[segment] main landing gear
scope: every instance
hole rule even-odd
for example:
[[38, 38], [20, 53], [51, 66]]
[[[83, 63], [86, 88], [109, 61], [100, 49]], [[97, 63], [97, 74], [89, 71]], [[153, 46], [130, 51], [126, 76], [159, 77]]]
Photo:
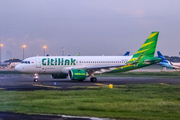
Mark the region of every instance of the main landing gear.
[[37, 74], [33, 74], [35, 75], [34, 80], [34, 82], [37, 82], [38, 80], [38, 74], [36, 73]]
[[97, 78], [94, 76], [94, 72], [89, 73], [89, 76], [91, 76], [90, 81], [93, 82], [97, 82]]
[[97, 78], [95, 77], [91, 77], [90, 80], [92, 82], [97, 82]]

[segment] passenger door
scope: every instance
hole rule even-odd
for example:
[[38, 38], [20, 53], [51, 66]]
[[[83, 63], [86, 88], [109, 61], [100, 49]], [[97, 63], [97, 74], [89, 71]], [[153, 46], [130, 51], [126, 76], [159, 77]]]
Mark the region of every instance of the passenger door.
[[36, 58], [36, 68], [41, 68], [41, 63], [40, 58]]

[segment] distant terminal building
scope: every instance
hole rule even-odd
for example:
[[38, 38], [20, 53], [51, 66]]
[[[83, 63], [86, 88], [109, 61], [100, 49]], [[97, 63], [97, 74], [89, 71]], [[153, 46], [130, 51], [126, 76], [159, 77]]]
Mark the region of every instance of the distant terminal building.
[[0, 68], [7, 68], [11, 69], [15, 68], [15, 66], [19, 64], [19, 62], [20, 64], [22, 60], [16, 59], [11, 59], [7, 60], [3, 62], [0, 63]]

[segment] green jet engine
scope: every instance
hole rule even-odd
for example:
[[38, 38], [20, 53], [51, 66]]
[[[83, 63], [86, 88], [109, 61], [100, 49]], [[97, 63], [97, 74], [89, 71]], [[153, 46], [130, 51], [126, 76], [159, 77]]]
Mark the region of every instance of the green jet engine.
[[58, 74], [52, 74], [52, 78], [55, 79], [62, 79], [65, 78], [63, 79], [67, 78], [68, 74], [65, 74], [62, 73]]
[[72, 80], [77, 80], [82, 81], [86, 79], [86, 71], [82, 69], [73, 69], [69, 70], [69, 76], [71, 79]]

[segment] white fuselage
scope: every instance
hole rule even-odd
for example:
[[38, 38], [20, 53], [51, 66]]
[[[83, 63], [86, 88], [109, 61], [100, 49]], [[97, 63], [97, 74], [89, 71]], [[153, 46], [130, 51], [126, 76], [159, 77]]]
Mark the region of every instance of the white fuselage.
[[[15, 69], [21, 72], [30, 73], [39, 73], [50, 74], [59, 73], [63, 73], [67, 74], [70, 69], [83, 69], [89, 67], [97, 67], [106, 66], [119, 65], [123, 65], [127, 62], [133, 57], [131, 56], [38, 56], [36, 57], [31, 57], [24, 60], [19, 64], [15, 67]], [[94, 72], [96, 73], [100, 73], [112, 71], [112, 70], [116, 68], [111, 68], [107, 69], [102, 69], [98, 71]]]
[[160, 64], [162, 67], [166, 67], [170, 69], [180, 69], [180, 63], [177, 63], [168, 61], [166, 62], [160, 62]]
[[180, 63], [178, 63], [172, 62], [174, 63], [171, 62], [173, 68], [178, 69], [180, 69]]

